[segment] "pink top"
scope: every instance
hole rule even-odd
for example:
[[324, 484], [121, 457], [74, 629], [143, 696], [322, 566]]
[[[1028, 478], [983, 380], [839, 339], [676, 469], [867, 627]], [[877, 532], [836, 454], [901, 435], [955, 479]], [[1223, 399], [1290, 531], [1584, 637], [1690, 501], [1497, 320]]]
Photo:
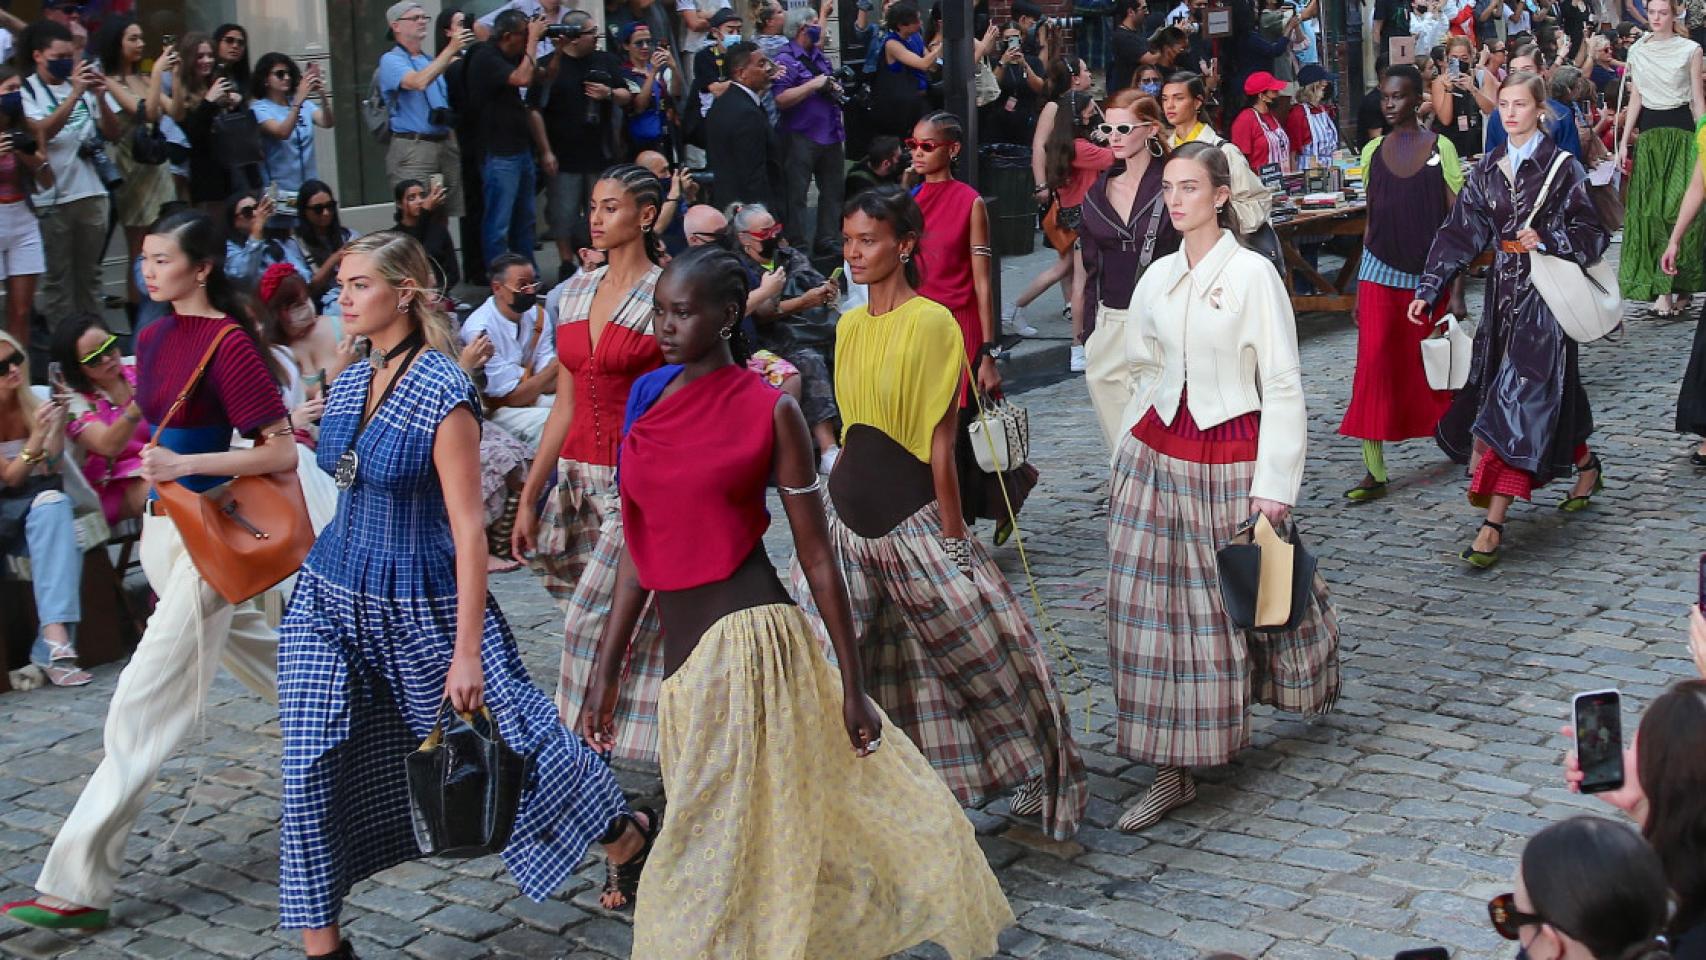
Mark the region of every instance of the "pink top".
[[1079, 137], [1074, 143], [1075, 150], [1069, 177], [1066, 183], [1057, 189], [1056, 195], [1059, 206], [1066, 208], [1080, 205], [1102, 171], [1109, 169], [1113, 165], [1114, 157], [1111, 150]]
[[915, 255], [921, 276], [918, 294], [949, 309], [961, 327], [968, 358], [975, 356], [984, 341], [973, 278], [970, 232], [970, 212], [980, 197], [977, 190], [961, 181], [949, 179], [944, 181], [927, 181], [915, 188], [913, 195], [923, 215], [925, 229]]
[[[83, 461], [83, 472], [90, 485], [98, 491], [109, 482], [138, 476], [141, 464], [141, 452], [150, 437], [151, 429], [146, 422], [138, 422], [123, 450], [112, 459], [88, 450]], [[102, 392], [78, 393], [72, 407], [73, 418], [66, 426], [67, 435], [75, 441], [91, 424], [109, 425], [123, 417], [123, 407], [115, 406]], [[123, 375], [134, 395], [136, 388], [136, 371], [133, 365], [122, 366]]]

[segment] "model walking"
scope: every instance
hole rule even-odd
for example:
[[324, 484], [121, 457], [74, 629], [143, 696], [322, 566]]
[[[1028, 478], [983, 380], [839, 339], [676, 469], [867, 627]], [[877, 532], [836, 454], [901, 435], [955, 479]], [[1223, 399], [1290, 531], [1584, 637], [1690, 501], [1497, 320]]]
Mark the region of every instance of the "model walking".
[[1252, 169], [1242, 150], [1218, 134], [1201, 115], [1207, 99], [1206, 85], [1201, 77], [1191, 73], [1177, 73], [1168, 77], [1162, 89], [1161, 105], [1170, 130], [1164, 145], [1174, 151], [1187, 142], [1201, 142], [1216, 146], [1226, 153], [1233, 180], [1233, 193], [1230, 204], [1236, 215], [1235, 229], [1242, 235], [1251, 235], [1267, 221], [1272, 206], [1272, 193]]
[[1120, 417], [1131, 391], [1131, 373], [1125, 357], [1124, 335], [1132, 293], [1139, 278], [1151, 263], [1177, 250], [1179, 239], [1160, 192], [1166, 149], [1162, 143], [1163, 119], [1155, 98], [1130, 89], [1115, 94], [1108, 104], [1100, 129], [1114, 157], [1114, 168], [1101, 176], [1085, 195], [1077, 256], [1083, 281], [1073, 315], [1084, 318], [1089, 333], [1085, 341], [1086, 375], [1090, 399], [1110, 450], [1118, 448]]
[[[558, 306], [556, 402], [547, 418], [539, 448], [522, 489], [513, 535], [513, 556], [525, 558], [566, 612], [565, 645], [556, 698], [565, 723], [577, 716], [596, 652], [599, 627], [608, 616], [623, 542], [615, 476], [622, 418], [633, 381], [663, 363], [652, 329], [654, 291], [663, 247], [652, 230], [661, 204], [660, 184], [649, 170], [627, 163], [607, 169], [593, 187], [590, 224], [593, 247], [607, 252], [605, 266], [577, 274], [567, 283]], [[624, 758], [654, 762], [657, 757], [656, 702], [664, 668], [655, 613], [648, 613], [641, 622], [619, 708], [622, 722], [615, 753]], [[555, 465], [555, 489], [546, 494]]]
[[[878, 190], [853, 198], [842, 222], [853, 280], [868, 287], [869, 305], [843, 314], [837, 330], [836, 395], [843, 417], [843, 452], [828, 480], [833, 548], [848, 584], [868, 689], [898, 725], [908, 732], [963, 805], [979, 805], [1006, 789], [1024, 785], [1011, 806], [1016, 815], [1042, 814], [1045, 832], [1062, 840], [1074, 833], [1088, 798], [1085, 775], [1045, 656], [1005, 577], [964, 525], [953, 452], [965, 361], [959, 327], [944, 307], [917, 294], [917, 247], [925, 225], [917, 204], [902, 190]], [[816, 614], [804, 568], [797, 558], [792, 567], [793, 595]]]
[[[933, 940], [955, 958], [989, 956], [1012, 915], [964, 814], [918, 750], [867, 698], [846, 590], [833, 559], [808, 427], [796, 402], [733, 359], [729, 340], [742, 320], [748, 287], [737, 258], [706, 246], [674, 259], [658, 284], [658, 336], [669, 365], [640, 379], [632, 392], [622, 448], [621, 503], [627, 538], [616, 596], [579, 726], [587, 741], [603, 748], [614, 744], [616, 690], [635, 624], [650, 591], [664, 623], [668, 675], [660, 699], [661, 763], [671, 811], [649, 861], [635, 918], [635, 958], [699, 956], [744, 960], [875, 959]], [[764, 549], [766, 483], [775, 476], [811, 592], [824, 616], [841, 673], [816, 645], [807, 617], [791, 602]]]
[[[1405, 63], [1388, 69], [1381, 88], [1381, 113], [1392, 132], [1369, 142], [1361, 153], [1367, 186], [1368, 218], [1357, 295], [1358, 350], [1351, 399], [1340, 427], [1341, 435], [1361, 439], [1366, 476], [1344, 496], [1354, 503], [1371, 501], [1386, 495], [1389, 478], [1384, 459], [1384, 443], [1431, 436], [1451, 401], [1451, 392], [1430, 389], [1421, 360], [1421, 341], [1433, 331], [1431, 325], [1419, 326], [1407, 322], [1406, 312], [1427, 263], [1428, 245], [1449, 211], [1453, 198], [1463, 185], [1463, 172], [1451, 139], [1420, 127], [1417, 112], [1422, 101], [1423, 79], [1417, 68]], [[1438, 321], [1447, 310], [1449, 298], [1444, 298], [1432, 309], [1431, 320]]]
[[1676, 30], [1676, 11], [1673, 0], [1650, 0], [1647, 11], [1653, 30], [1630, 47], [1627, 56], [1630, 86], [1617, 159], [1621, 168], [1633, 132], [1640, 130], [1630, 185], [1619, 269], [1620, 289], [1625, 300], [1653, 303], [1656, 314], [1675, 317], [1687, 309], [1691, 294], [1706, 287], [1706, 254], [1701, 226], [1693, 226], [1682, 235], [1676, 275], [1667, 275], [1657, 265], [1698, 158], [1693, 129], [1706, 115], [1706, 97], [1702, 91], [1702, 54], [1700, 46]]
[[[1706, 467], [1706, 323], [1697, 323], [1689, 357], [1680, 389], [1675, 422], [1677, 431], [1702, 438], [1690, 455], [1690, 462], [1697, 467]], [[1660, 270], [1674, 277], [1680, 270], [1681, 247], [1692, 228], [1706, 197], [1706, 175], [1701, 164], [1706, 161], [1706, 150], [1699, 150], [1700, 141], [1706, 138], [1706, 126], [1696, 133], [1697, 161], [1695, 165], [1688, 190], [1682, 202], [1677, 219], [1660, 262]]]
[[[1488, 511], [1473, 543], [1460, 554], [1465, 562], [1483, 569], [1497, 562], [1508, 509], [1515, 498], [1530, 499], [1533, 489], [1574, 470], [1577, 482], [1559, 508], [1572, 513], [1586, 508], [1604, 484], [1600, 458], [1586, 446], [1594, 422], [1577, 367], [1578, 345], [1565, 334], [1531, 280], [1528, 252], [1541, 247], [1585, 265], [1598, 261], [1610, 241], [1592, 205], [1582, 167], [1538, 131], [1545, 86], [1535, 74], [1518, 73], [1505, 80], [1499, 91], [1499, 110], [1510, 139], [1475, 166], [1435, 239], [1408, 315], [1412, 323], [1426, 326], [1432, 310], [1448, 292], [1451, 280], [1490, 243], [1495, 249], [1468, 382], [1441, 421], [1436, 436], [1443, 450], [1459, 463], [1473, 462], [1470, 502]], [[1549, 191], [1541, 198], [1542, 187], [1555, 163], [1561, 164]]]
[[1231, 206], [1231, 175], [1226, 154], [1214, 145], [1192, 143], [1179, 148], [1166, 165], [1162, 189], [1182, 249], [1154, 263], [1136, 286], [1124, 339], [1134, 374], [1110, 485], [1108, 609], [1109, 654], [1117, 707], [1116, 748], [1121, 755], [1157, 766], [1154, 784], [1118, 821], [1119, 830], [1142, 831], [1197, 796], [1191, 768], [1222, 765], [1249, 745], [1249, 707], [1253, 701], [1309, 716], [1330, 711], [1339, 692], [1338, 629], [1323, 581], [1317, 576], [1307, 609], [1295, 631], [1256, 635], [1236, 628], [1220, 600], [1215, 554], [1257, 512], [1281, 526], [1299, 497], [1307, 428], [1294, 319], [1284, 284], [1265, 258], [1237, 242]]
[[371, 362], [355, 366], [333, 386], [322, 426], [318, 462], [342, 487], [337, 514], [306, 559], [280, 633], [280, 722], [284, 743], [280, 879], [281, 926], [301, 929], [309, 957], [354, 957], [336, 926], [344, 895], [353, 883], [418, 855], [402, 759], [434, 729], [444, 700], [460, 712], [489, 709], [507, 745], [529, 759], [529, 774], [505, 859], [523, 893], [538, 901], [560, 888], [594, 840], [605, 844], [628, 883], [622, 898], [630, 897], [656, 825], [652, 816], [632, 813], [606, 764], [559, 723], [555, 708], [529, 679], [508, 626], [487, 591], [484, 516], [480, 493], [478, 394], [458, 365], [448, 321], [430, 299], [434, 274], [422, 246], [404, 234], [386, 231], [361, 238], [346, 248], [338, 272], [345, 329], [371, 340]]
[[[142, 568], [159, 600], [114, 692], [104, 733], [104, 756], [55, 840], [36, 886], [39, 897], [0, 908], [6, 916], [37, 927], [86, 929], [105, 926], [130, 832], [162, 765], [193, 726], [220, 662], [251, 690], [271, 701], [276, 697], [276, 638], [254, 600], [232, 606], [201, 578], [172, 520], [151, 500], [145, 513], [141, 545]], [[223, 337], [206, 372], [177, 415], [143, 454], [142, 477], [152, 485], [171, 480], [201, 492], [237, 477], [295, 470], [299, 459], [272, 363], [219, 266], [223, 253], [221, 233], [207, 215], [187, 211], [161, 219], [143, 240], [143, 277], [151, 300], [172, 304], [173, 313], [145, 328], [137, 340], [137, 404], [145, 422], [160, 424], [216, 337]], [[255, 439], [252, 448], [230, 448], [233, 431]]]

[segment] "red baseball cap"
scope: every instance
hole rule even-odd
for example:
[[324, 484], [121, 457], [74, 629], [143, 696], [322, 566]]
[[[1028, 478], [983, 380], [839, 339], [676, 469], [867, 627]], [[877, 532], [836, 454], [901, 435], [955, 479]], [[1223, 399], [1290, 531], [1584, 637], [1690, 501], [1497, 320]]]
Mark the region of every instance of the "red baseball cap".
[[1266, 92], [1281, 92], [1287, 89], [1287, 83], [1278, 79], [1270, 73], [1265, 71], [1258, 71], [1248, 76], [1244, 83], [1244, 93], [1248, 96], [1253, 96]]

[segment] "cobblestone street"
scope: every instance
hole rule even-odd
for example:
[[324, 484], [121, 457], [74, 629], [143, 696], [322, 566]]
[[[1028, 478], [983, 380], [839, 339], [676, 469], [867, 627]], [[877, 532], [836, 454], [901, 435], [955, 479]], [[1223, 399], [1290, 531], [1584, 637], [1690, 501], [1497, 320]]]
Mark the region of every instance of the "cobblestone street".
[[[1516, 950], [1488, 928], [1484, 900], [1508, 888], [1524, 838], [1554, 819], [1611, 809], [1563, 790], [1560, 734], [1572, 692], [1616, 685], [1626, 696], [1625, 728], [1663, 687], [1690, 674], [1684, 620], [1706, 527], [1705, 474], [1686, 462], [1692, 441], [1671, 432], [1676, 393], [1694, 324], [1634, 319], [1624, 340], [1583, 348], [1582, 371], [1595, 411], [1608, 488], [1585, 514], [1561, 514], [1562, 484], [1514, 508], [1500, 566], [1477, 574], [1454, 559], [1476, 530], [1463, 473], [1426, 440], [1388, 448], [1394, 488], [1386, 500], [1351, 508], [1340, 493], [1363, 476], [1357, 443], [1336, 435], [1350, 389], [1356, 333], [1344, 318], [1308, 336], [1303, 353], [1312, 447], [1298, 519], [1329, 583], [1343, 629], [1344, 690], [1335, 715], [1311, 722], [1258, 712], [1252, 748], [1228, 766], [1203, 772], [1200, 800], [1138, 837], [1110, 829], [1154, 771], [1112, 755], [1103, 612], [1106, 455], [1078, 378], [1026, 392], [1041, 483], [1021, 516], [1032, 574], [1072, 661], [1052, 650], [1092, 780], [1088, 824], [1073, 843], [1053, 843], [997, 803], [970, 813], [1019, 919], [1003, 940], [1004, 957], [1061, 960], [1192, 957], [1216, 949], [1281, 960], [1388, 958], [1403, 948], [1443, 943], [1455, 958], [1511, 957]], [[81, 938], [0, 926], [0, 955], [36, 958], [301, 957], [295, 932], [276, 929], [279, 740], [274, 708], [222, 675], [205, 709], [205, 726], [166, 768], [134, 835], [110, 930]], [[602, 862], [588, 863], [570, 889], [543, 905], [521, 898], [497, 859], [409, 863], [355, 887], [346, 912], [347, 931], [364, 957], [627, 957], [629, 920], [597, 909]], [[82, 690], [43, 689], [0, 699], [0, 900], [28, 896], [52, 837], [101, 754], [101, 725], [120, 666], [110, 665]], [[562, 621], [537, 581], [520, 572], [495, 580], [495, 590], [540, 684], [555, 684]], [[996, 554], [1030, 607], [1022, 560], [1011, 542]], [[629, 787], [655, 793], [655, 772], [624, 771]], [[771, 556], [786, 560], [785, 525], [778, 519]]]

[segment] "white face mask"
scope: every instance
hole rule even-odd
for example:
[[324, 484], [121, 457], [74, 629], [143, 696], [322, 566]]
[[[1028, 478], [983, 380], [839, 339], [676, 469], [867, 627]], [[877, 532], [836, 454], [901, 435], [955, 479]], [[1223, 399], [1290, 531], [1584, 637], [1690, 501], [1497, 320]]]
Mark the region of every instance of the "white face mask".
[[291, 309], [287, 319], [292, 330], [300, 333], [313, 325], [317, 318], [317, 314], [312, 305], [306, 300], [299, 303]]

